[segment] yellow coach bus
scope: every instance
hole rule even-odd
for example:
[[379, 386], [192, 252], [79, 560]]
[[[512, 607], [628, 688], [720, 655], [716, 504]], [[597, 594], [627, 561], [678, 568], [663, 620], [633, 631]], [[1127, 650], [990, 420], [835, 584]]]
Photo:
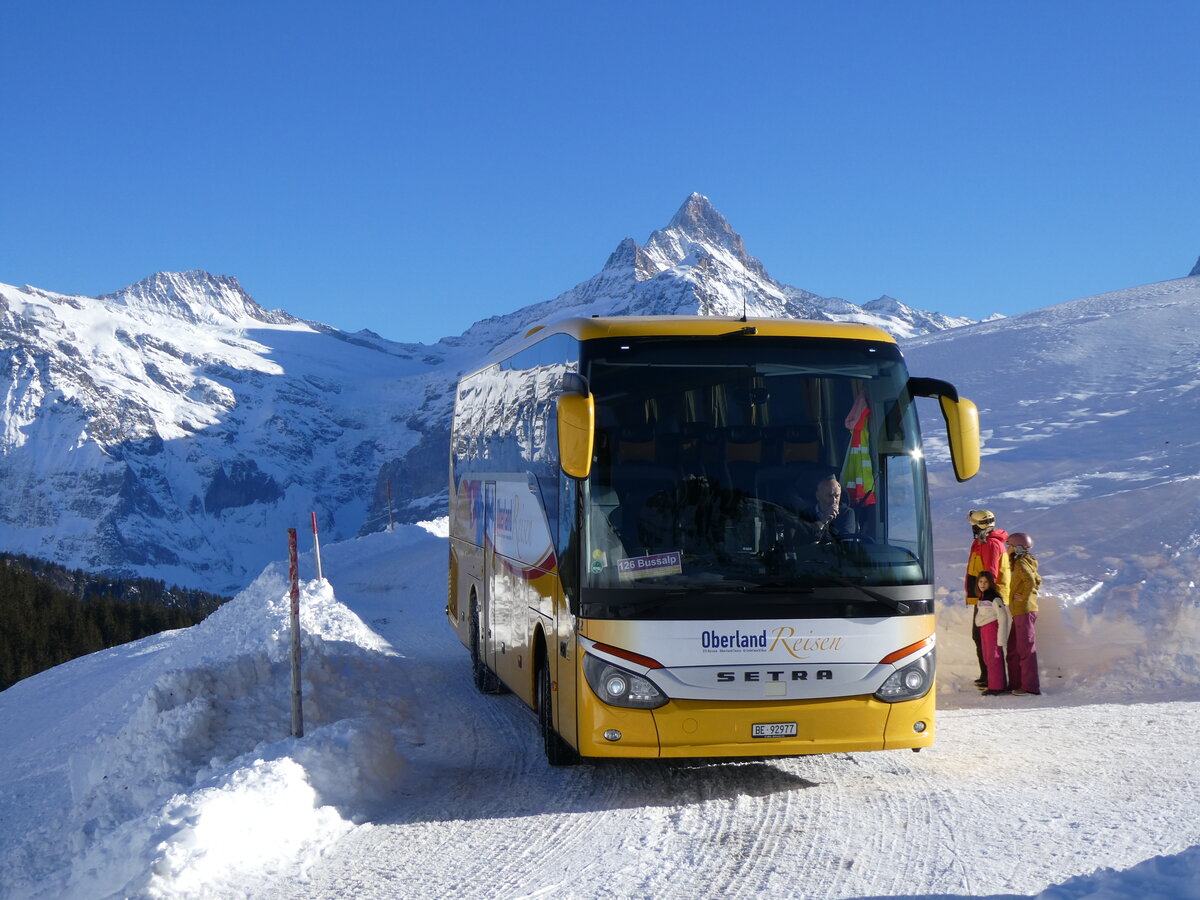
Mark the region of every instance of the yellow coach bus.
[[570, 319], [532, 329], [458, 384], [450, 451], [450, 539], [448, 620], [470, 653], [476, 687], [485, 694], [512, 691], [536, 712], [547, 757], [556, 766], [588, 758], [764, 757], [928, 746], [934, 738], [935, 635], [931, 532], [922, 442], [913, 397], [937, 397], [946, 422], [954, 473], [961, 482], [975, 474], [980, 460], [976, 407], [942, 380], [910, 377], [894, 339], [868, 326], [791, 320], [667, 316]]

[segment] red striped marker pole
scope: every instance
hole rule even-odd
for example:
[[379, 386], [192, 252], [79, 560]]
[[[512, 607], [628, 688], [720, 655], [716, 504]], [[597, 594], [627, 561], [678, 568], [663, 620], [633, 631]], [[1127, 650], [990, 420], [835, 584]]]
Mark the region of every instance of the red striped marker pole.
[[290, 608], [291, 691], [292, 721], [292, 737], [303, 738], [302, 700], [301, 691], [299, 603], [298, 557], [297, 546], [297, 534], [295, 528], [288, 528], [289, 548]]
[[311, 513], [312, 529], [314, 544], [317, 577], [318, 581], [323, 581], [322, 566], [318, 530], [317, 517], [315, 511]]

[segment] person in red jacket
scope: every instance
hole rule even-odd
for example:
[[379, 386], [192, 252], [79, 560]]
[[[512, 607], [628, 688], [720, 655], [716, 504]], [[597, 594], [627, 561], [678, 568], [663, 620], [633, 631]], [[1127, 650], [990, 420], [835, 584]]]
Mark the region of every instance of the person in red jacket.
[[987, 571], [994, 574], [996, 589], [1007, 604], [1010, 580], [1010, 561], [1006, 551], [1007, 531], [996, 527], [994, 514], [988, 510], [970, 510], [967, 517], [973, 532], [973, 539], [969, 555], [964, 586], [967, 605], [972, 607], [972, 638], [976, 648], [980, 674], [975, 684], [982, 689], [988, 688], [988, 677], [984, 651], [981, 641], [979, 627], [974, 620], [979, 593], [977, 579], [980, 572]]

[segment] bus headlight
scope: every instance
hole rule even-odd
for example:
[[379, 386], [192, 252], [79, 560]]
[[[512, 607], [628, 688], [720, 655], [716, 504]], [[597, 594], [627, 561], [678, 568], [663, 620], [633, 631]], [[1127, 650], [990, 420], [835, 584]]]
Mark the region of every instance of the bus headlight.
[[935, 651], [931, 650], [929, 653], [897, 670], [890, 675], [873, 696], [882, 702], [898, 702], [920, 698], [926, 694], [932, 685], [935, 671]]
[[611, 705], [628, 708], [651, 709], [664, 705], [668, 699], [649, 679], [616, 666], [591, 654], [585, 654], [583, 664], [585, 676], [593, 692], [604, 702]]

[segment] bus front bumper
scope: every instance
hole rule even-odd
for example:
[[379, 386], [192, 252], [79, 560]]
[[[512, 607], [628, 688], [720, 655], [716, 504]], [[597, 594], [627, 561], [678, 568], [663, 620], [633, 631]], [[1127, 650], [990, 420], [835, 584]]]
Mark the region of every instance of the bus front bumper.
[[[582, 757], [632, 758], [725, 758], [786, 756], [926, 747], [933, 743], [936, 687], [932, 686], [924, 698], [888, 704], [867, 696], [813, 700], [725, 702], [674, 700], [652, 711], [609, 707], [584, 688], [579, 720], [579, 751]], [[753, 737], [754, 725], [781, 725], [786, 728], [795, 723], [795, 737]]]

